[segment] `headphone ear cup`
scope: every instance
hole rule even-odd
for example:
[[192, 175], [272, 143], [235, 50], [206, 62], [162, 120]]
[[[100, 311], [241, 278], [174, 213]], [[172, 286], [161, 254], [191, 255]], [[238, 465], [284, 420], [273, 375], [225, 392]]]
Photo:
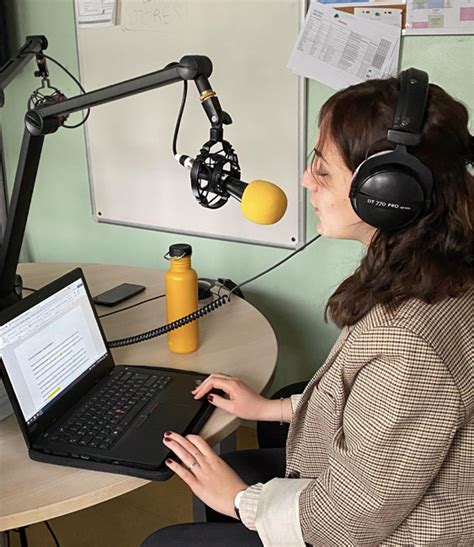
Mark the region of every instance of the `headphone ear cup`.
[[352, 206], [357, 215], [366, 223], [383, 231], [393, 231], [406, 227], [411, 224], [425, 211], [429, 208], [431, 195], [432, 181], [431, 171], [415, 157], [407, 153], [404, 147], [398, 147], [393, 151], [384, 151], [369, 157], [358, 167], [354, 173], [351, 185], [350, 196]]

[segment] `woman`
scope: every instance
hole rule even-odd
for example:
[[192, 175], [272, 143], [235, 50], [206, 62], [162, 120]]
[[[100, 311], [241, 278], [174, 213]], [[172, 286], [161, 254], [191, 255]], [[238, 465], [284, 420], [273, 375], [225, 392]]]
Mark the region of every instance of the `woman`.
[[228, 396], [209, 395], [212, 404], [244, 419], [291, 422], [286, 449], [286, 472], [284, 455], [274, 452], [236, 453], [228, 459], [235, 470], [215, 454], [200, 436], [181, 437], [170, 431], [162, 441], [183, 463], [170, 459], [166, 463], [212, 509], [235, 520], [231, 522], [180, 525], [157, 531], [143, 545], [313, 545], [474, 545], [474, 398], [473, 179], [466, 166], [473, 161], [472, 138], [467, 130], [468, 116], [465, 107], [436, 85], [429, 84], [420, 143], [407, 149], [432, 171], [433, 185], [431, 204], [410, 225], [394, 230], [378, 229], [357, 215], [349, 197], [353, 173], [368, 156], [394, 148], [386, 133], [392, 127], [401, 81], [394, 79], [368, 81], [334, 94], [321, 109], [318, 139], [313, 162], [302, 179], [319, 220], [318, 230], [324, 237], [359, 240], [368, 249], [357, 271], [342, 283], [328, 301], [326, 311], [342, 331], [325, 364], [315, 374], [303, 394], [280, 400], [269, 400], [257, 395], [240, 380], [213, 373], [193, 392], [196, 399], [206, 396], [213, 387], [223, 390]]

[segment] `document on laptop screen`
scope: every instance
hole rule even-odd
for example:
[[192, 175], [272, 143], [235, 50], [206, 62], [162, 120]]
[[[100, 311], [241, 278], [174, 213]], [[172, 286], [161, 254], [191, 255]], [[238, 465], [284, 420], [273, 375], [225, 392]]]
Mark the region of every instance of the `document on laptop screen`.
[[26, 422], [30, 423], [36, 419], [53, 400], [81, 376], [101, 362], [108, 354], [82, 280], [79, 279], [0, 327], [0, 353]]

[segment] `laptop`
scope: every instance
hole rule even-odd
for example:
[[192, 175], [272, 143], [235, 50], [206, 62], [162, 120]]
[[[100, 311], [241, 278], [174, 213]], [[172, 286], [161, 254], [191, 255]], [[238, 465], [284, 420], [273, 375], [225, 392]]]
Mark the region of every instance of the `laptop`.
[[157, 471], [170, 453], [162, 444], [163, 432], [170, 430], [184, 434], [197, 432], [213, 409], [209, 402], [194, 400], [190, 391], [207, 375], [158, 367], [116, 365], [106, 343], [82, 270], [77, 268], [0, 313], [0, 368], [3, 380], [32, 458], [48, 462], [102, 470], [144, 476], [142, 470]]

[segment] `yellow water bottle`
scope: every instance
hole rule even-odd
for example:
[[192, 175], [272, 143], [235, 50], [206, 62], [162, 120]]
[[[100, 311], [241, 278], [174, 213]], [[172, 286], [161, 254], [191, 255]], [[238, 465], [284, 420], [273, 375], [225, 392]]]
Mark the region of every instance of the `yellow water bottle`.
[[[167, 323], [171, 323], [198, 310], [198, 286], [197, 275], [191, 266], [192, 246], [187, 244], [174, 244], [169, 247], [169, 251], [166, 257], [170, 262], [170, 267], [165, 276], [166, 309]], [[194, 320], [186, 325], [171, 331], [167, 334], [168, 347], [171, 352], [178, 353], [189, 353], [198, 349], [199, 341], [198, 321]]]

